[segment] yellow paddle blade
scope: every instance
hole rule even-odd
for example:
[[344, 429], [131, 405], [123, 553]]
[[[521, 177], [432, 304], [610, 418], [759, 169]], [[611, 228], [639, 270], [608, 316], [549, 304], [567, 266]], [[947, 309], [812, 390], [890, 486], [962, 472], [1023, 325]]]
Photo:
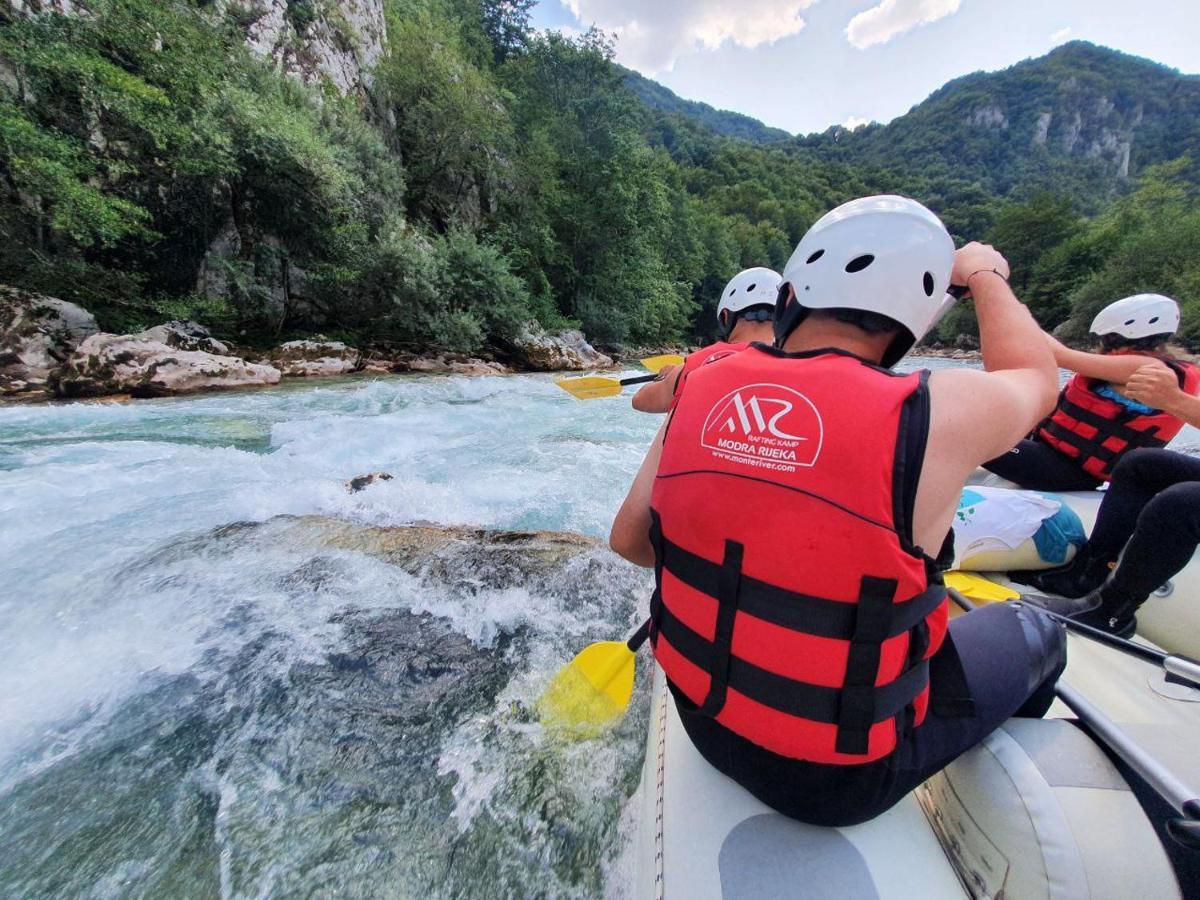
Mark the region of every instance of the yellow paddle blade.
[[604, 726], [623, 715], [629, 703], [634, 685], [635, 655], [623, 641], [596, 642], [579, 653], [552, 681], [538, 702], [539, 713], [546, 726], [577, 736], [588, 736], [598, 733]]
[[1020, 598], [1020, 593], [976, 574], [958, 571], [945, 572], [944, 580], [947, 587], [952, 588], [969, 598], [987, 603], [1008, 601]]
[[641, 360], [641, 364], [647, 369], [656, 374], [668, 366], [681, 366], [685, 361], [683, 356], [675, 354], [667, 354], [646, 358]]
[[586, 376], [582, 377], [560, 379], [555, 382], [558, 386], [580, 400], [586, 400], [616, 396], [622, 392], [623, 387], [618, 380], [601, 376]]

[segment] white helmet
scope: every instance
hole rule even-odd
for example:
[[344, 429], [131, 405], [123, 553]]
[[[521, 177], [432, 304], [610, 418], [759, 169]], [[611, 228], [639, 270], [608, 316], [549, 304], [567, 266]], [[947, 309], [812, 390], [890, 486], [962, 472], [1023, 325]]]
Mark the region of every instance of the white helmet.
[[[780, 344], [811, 309], [848, 308], [880, 314], [900, 324], [908, 333], [899, 335], [884, 355], [882, 364], [891, 367], [942, 318], [954, 301], [947, 293], [955, 255], [954, 243], [940, 219], [920, 203], [902, 196], [884, 195], [858, 199], [839, 206], [819, 219], [805, 234], [784, 269], [783, 282], [794, 288], [798, 308], [795, 312], [778, 309], [776, 315], [776, 335]], [[781, 304], [786, 295], [780, 291]]]
[[772, 269], [761, 267], [755, 267], [744, 270], [733, 277], [724, 288], [717, 309], [718, 320], [723, 311], [737, 312], [752, 306], [765, 304], [773, 306], [776, 301], [782, 277]]
[[1090, 331], [1099, 336], [1114, 334], [1132, 340], [1153, 336], [1176, 333], [1180, 323], [1180, 311], [1176, 301], [1160, 294], [1138, 294], [1114, 302], [1099, 312], [1090, 326]]

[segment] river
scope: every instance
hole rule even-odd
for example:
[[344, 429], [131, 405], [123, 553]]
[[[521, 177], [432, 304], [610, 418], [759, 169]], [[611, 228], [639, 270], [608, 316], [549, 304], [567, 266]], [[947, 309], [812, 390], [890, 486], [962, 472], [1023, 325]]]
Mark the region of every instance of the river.
[[[578, 403], [543, 376], [364, 378], [168, 400], [0, 408], [0, 647], [0, 895], [7, 897], [479, 896], [622, 896], [629, 879], [629, 852], [647, 716], [644, 690], [621, 725], [598, 739], [569, 742], [544, 733], [529, 706], [557, 667], [590, 640], [620, 637], [636, 624], [648, 598], [649, 577], [596, 547], [562, 584], [505, 582], [467, 570], [419, 577], [360, 547], [309, 540], [305, 517], [329, 517], [367, 527], [414, 523], [569, 531], [602, 538], [658, 422], [618, 400]], [[346, 490], [347, 479], [378, 470], [395, 476], [357, 493]]]

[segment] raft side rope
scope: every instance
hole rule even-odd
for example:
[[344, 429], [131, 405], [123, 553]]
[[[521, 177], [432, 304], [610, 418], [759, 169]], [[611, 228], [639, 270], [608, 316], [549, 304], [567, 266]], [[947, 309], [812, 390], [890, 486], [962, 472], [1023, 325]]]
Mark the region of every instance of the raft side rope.
[[665, 753], [667, 714], [667, 690], [661, 691], [658, 715], [658, 729], [656, 779], [655, 852], [655, 900], [662, 900], [665, 896], [664, 871], [664, 803], [665, 775]]

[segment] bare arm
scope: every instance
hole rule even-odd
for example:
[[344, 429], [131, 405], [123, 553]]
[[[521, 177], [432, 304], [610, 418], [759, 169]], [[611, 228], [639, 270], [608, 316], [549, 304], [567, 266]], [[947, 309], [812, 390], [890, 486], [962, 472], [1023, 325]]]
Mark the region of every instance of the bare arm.
[[661, 370], [657, 379], [643, 386], [634, 394], [631, 403], [635, 410], [648, 413], [665, 413], [670, 409], [678, 379], [682, 369], [682, 366], [667, 366]]
[[1187, 393], [1180, 388], [1177, 376], [1173, 371], [1156, 361], [1155, 365], [1144, 365], [1126, 381], [1125, 392], [1129, 398], [1172, 414], [1193, 427], [1200, 427], [1200, 398]]
[[669, 419], [660, 428], [614, 520], [610, 534], [609, 543], [614, 552], [639, 566], [650, 568], [654, 563], [654, 553], [649, 536], [651, 523], [650, 508], [652, 490], [662, 451], [663, 440]]
[[1117, 385], [1124, 385], [1137, 370], [1148, 364], [1158, 363], [1161, 367], [1161, 362], [1152, 357], [1126, 353], [1112, 354], [1099, 354], [1076, 350], [1067, 347], [1051, 336], [1046, 335], [1045, 339], [1051, 348], [1058, 365], [1087, 377], [1105, 381]]
[[[1057, 368], [1054, 357], [1043, 337], [1044, 333], [1026, 307], [1015, 297], [1005, 279], [1007, 264], [995, 250], [984, 245], [970, 244], [956, 253], [954, 277], [970, 288], [975, 301], [986, 382], [976, 377], [979, 373], [954, 373], [968, 376], [959, 380], [972, 392], [982, 390], [987, 401], [999, 407], [980, 414], [980, 452], [985, 454], [977, 462], [983, 462], [1010, 448], [1050, 411], [1056, 401], [1058, 390]], [[986, 266], [990, 255], [999, 259], [1003, 266]]]
[[957, 252], [953, 280], [960, 285], [968, 281], [974, 298], [986, 371], [960, 369], [938, 371], [930, 377], [931, 417], [929, 437], [914, 513], [914, 537], [919, 545], [935, 553], [949, 528], [965, 479], [975, 467], [1010, 450], [1053, 408], [1057, 395], [1057, 367], [1041, 330], [1029, 312], [1012, 293], [1002, 275], [1007, 274], [1007, 266], [996, 250], [972, 243]]

